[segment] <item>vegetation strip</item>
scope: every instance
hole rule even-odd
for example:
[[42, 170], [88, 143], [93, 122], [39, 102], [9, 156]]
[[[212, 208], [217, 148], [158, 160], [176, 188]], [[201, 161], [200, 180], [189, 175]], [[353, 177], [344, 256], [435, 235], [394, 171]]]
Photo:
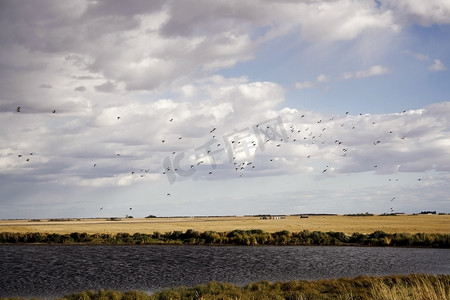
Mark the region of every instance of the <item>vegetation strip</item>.
[[183, 231], [173, 231], [165, 233], [154, 232], [153, 234], [147, 234], [137, 233], [133, 234], [125, 233], [112, 234], [102, 233], [91, 234], [74, 232], [69, 234], [45, 233], [34, 232], [30, 233], [0, 232], [0, 244], [31, 244], [35, 243], [54, 244], [100, 244], [123, 245], [158, 245], [162, 244], [177, 245], [291, 245], [318, 245], [322, 246], [341, 245], [388, 246], [428, 247], [439, 248], [450, 248], [450, 234], [444, 234], [438, 233], [434, 234], [418, 233], [414, 234], [404, 233], [386, 233], [382, 231], [376, 231], [370, 234], [356, 233], [350, 235], [340, 232], [301, 231], [292, 233], [285, 230], [271, 233], [256, 229], [252, 230], [236, 230], [225, 232], [206, 231], [200, 232], [190, 229]]
[[412, 274], [414, 275], [399, 275], [378, 277], [368, 276], [362, 276], [354, 278], [348, 278], [307, 281], [306, 280], [271, 283], [267, 281], [251, 283], [241, 287], [226, 283], [211, 282], [206, 284], [193, 287], [182, 287], [163, 290], [150, 295], [139, 291], [132, 291], [122, 292], [110, 290], [86, 291], [67, 295], [59, 299], [75, 300], [104, 299], [129, 300], [133, 299], [152, 300], [185, 299], [238, 299], [242, 300], [259, 299], [276, 299], [341, 300], [345, 299], [350, 300], [388, 299], [395, 300], [425, 299], [430, 300], [441, 300], [450, 299], [450, 275]]

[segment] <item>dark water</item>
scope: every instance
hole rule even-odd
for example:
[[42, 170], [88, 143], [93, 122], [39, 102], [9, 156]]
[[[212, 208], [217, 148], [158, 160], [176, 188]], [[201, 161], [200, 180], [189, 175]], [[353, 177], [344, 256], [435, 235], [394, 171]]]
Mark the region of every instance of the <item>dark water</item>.
[[363, 274], [370, 275], [408, 274], [415, 273], [450, 274], [450, 250], [446, 249], [340, 247], [304, 247], [286, 246], [250, 247], [174, 246], [101, 246], [77, 245], [73, 246], [23, 245], [0, 246], [0, 297], [16, 296], [27, 297], [57, 297], [68, 293], [90, 289], [106, 289], [127, 290], [134, 289], [150, 292], [164, 288], [183, 285], [190, 286], [212, 281], [229, 282], [240, 285], [255, 281], [268, 280], [273, 282], [290, 280], [347, 277], [351, 277]]

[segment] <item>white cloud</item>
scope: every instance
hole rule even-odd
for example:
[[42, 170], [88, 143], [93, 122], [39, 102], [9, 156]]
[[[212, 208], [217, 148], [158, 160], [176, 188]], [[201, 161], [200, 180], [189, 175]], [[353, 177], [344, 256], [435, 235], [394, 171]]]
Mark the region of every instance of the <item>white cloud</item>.
[[327, 76], [328, 75], [322, 74], [317, 77], [317, 81], [322, 83], [323, 82], [327, 82], [331, 79]]
[[447, 70], [446, 66], [444, 64], [441, 60], [437, 59], [434, 59], [434, 63], [428, 68], [429, 70], [434, 72], [443, 71]]
[[431, 0], [427, 1], [415, 0], [382, 0], [382, 6], [386, 9], [391, 10], [402, 23], [417, 23], [426, 26], [430, 26], [433, 24], [450, 24], [450, 3], [445, 0]]
[[429, 56], [425, 54], [420, 53], [416, 53], [409, 50], [406, 50], [405, 53], [410, 55], [415, 58], [419, 60], [429, 60]]
[[389, 72], [389, 68], [379, 65], [375, 65], [368, 69], [354, 72], [347, 72], [343, 74], [342, 74], [341, 78], [345, 79], [358, 78], [356, 79], [362, 78], [376, 76], [385, 74]]
[[301, 89], [314, 88], [315, 86], [315, 84], [313, 82], [309, 81], [302, 81], [304, 82], [299, 82], [295, 83], [295, 88], [301, 90]]
[[391, 11], [381, 11], [376, 7], [376, 3], [345, 0], [340, 1], [312, 2], [306, 4], [298, 5], [296, 8], [302, 29], [302, 36], [309, 41], [325, 41], [348, 40], [354, 39], [364, 32], [370, 30], [379, 30], [398, 31], [398, 27], [393, 20], [393, 15]]

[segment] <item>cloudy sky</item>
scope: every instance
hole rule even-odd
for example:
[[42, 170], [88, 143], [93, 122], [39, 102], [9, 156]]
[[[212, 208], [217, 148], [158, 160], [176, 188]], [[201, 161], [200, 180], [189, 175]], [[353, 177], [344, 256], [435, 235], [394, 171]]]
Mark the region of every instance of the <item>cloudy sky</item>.
[[31, 218], [132, 216], [219, 215], [321, 213], [409, 213], [431, 210], [450, 213], [450, 2], [446, 0], [408, 0], [200, 1], [0, 1], [0, 218]]

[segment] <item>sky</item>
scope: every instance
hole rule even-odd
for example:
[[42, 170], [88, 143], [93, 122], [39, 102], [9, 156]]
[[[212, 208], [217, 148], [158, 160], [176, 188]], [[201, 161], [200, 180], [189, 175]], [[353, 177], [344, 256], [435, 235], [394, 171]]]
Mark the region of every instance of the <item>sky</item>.
[[0, 219], [47, 218], [250, 215], [254, 214], [351, 213], [415, 213], [423, 211], [450, 212], [450, 2], [446, 0], [333, 0], [273, 1], [259, 0], [237, 1], [137, 1], [12, 1], [0, 0]]

